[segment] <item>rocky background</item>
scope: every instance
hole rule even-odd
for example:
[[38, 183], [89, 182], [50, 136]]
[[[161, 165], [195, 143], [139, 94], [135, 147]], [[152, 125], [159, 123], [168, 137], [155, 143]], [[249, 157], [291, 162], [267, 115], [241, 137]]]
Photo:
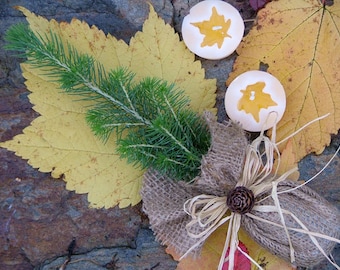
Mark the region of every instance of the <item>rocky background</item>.
[[[0, 149], [0, 269], [22, 270], [37, 269], [161, 269], [171, 270], [176, 268], [176, 262], [164, 252], [164, 248], [155, 240], [152, 232], [148, 227], [148, 220], [141, 210], [141, 205], [124, 209], [89, 209], [86, 195], [81, 195], [65, 190], [65, 183], [61, 180], [52, 179], [49, 174], [41, 173], [29, 166], [25, 161], [4, 149]], [[29, 93], [25, 87], [17, 58], [3, 49], [5, 31], [13, 24], [24, 21], [23, 15], [11, 7], [18, 5], [24, 6], [37, 14], [60, 21], [69, 21], [74, 17], [84, 20], [90, 25], [95, 24], [106, 33], [110, 33], [127, 42], [141, 27], [148, 14], [148, 2], [152, 2], [158, 14], [179, 32], [182, 19], [191, 7], [199, 1], [187, 0], [16, 0], [0, 0], [0, 141], [5, 141], [20, 133], [37, 116], [27, 98]], [[338, 155], [333, 162], [310, 186], [340, 208], [340, 158]], [[218, 84], [217, 105], [219, 109], [219, 119], [225, 118], [223, 107], [223, 99], [225, 91], [225, 82], [231, 69], [235, 54], [226, 59], [218, 61], [202, 61], [208, 78], [217, 78]], [[330, 158], [340, 143], [339, 133], [321, 156], [310, 155], [300, 162], [301, 179], [307, 179], [317, 173]], [[228, 1], [237, 8], [246, 21], [247, 30], [251, 27], [255, 13], [246, 0]], [[334, 269], [325, 263], [312, 269]], [[340, 264], [340, 248], [336, 248], [334, 254]], [[71, 257], [66, 268], [62, 265]]]

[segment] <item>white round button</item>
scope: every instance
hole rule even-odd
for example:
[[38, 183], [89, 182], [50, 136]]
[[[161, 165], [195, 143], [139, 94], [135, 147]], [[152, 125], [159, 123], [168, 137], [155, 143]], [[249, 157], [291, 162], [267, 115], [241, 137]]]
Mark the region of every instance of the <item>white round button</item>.
[[235, 51], [242, 39], [244, 34], [244, 22], [237, 9], [231, 5], [223, 1], [217, 0], [207, 0], [198, 3], [190, 9], [190, 13], [183, 19], [182, 28], [182, 32], [183, 40], [188, 48], [194, 53], [199, 56], [206, 59], [217, 60], [227, 57]]
[[272, 128], [283, 116], [286, 106], [286, 98], [284, 88], [278, 79], [266, 72], [255, 70], [244, 73], [240, 75], [231, 82], [226, 92], [225, 99], [225, 106], [226, 112], [230, 119], [241, 124], [244, 130], [255, 132]]

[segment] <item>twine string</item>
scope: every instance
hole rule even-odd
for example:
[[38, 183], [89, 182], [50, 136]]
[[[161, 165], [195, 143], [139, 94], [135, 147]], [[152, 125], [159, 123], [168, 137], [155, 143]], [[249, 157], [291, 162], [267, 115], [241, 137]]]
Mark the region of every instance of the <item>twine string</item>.
[[[198, 246], [204, 241], [219, 227], [226, 222], [229, 221], [228, 231], [218, 269], [222, 269], [225, 259], [225, 255], [229, 247], [229, 255], [227, 259], [229, 263], [228, 270], [234, 269], [234, 257], [235, 253], [238, 248], [238, 233], [241, 223], [241, 215], [236, 213], [232, 213], [223, 218], [228, 209], [226, 202], [227, 197], [221, 197], [201, 194], [190, 199], [184, 203], [184, 210], [192, 219], [186, 226], [187, 233], [190, 237], [200, 239], [180, 258], [183, 258], [192, 250]], [[259, 137], [252, 142], [246, 150], [246, 159], [242, 178], [235, 186], [254, 187], [254, 194], [270, 188], [267, 183], [263, 181], [269, 176], [272, 170], [273, 162], [273, 152], [277, 149], [275, 143], [262, 133]], [[264, 153], [261, 153], [259, 149], [263, 143], [265, 148]], [[203, 231], [195, 232], [197, 226], [205, 229]]]
[[[282, 213], [290, 216], [298, 223], [301, 228], [285, 227], [289, 231], [293, 231], [305, 234], [309, 236], [311, 240], [319, 250], [324, 256], [336, 269], [340, 270], [340, 267], [333, 261], [332, 261], [323, 249], [316, 238], [316, 237], [335, 242], [340, 244], [340, 240], [330, 236], [316, 232], [314, 232], [310, 231], [304, 223], [297, 217], [292, 213], [289, 211], [285, 209], [281, 209]], [[276, 206], [270, 205], [255, 205], [253, 209], [254, 211], [265, 212], [263, 213], [273, 212], [277, 212], [277, 210]], [[285, 225], [279, 224], [262, 218], [250, 213], [246, 213], [247, 216], [255, 220], [258, 220], [262, 222], [267, 223], [273, 226], [279, 227], [284, 229]]]
[[[258, 206], [259, 202], [255, 203], [253, 210], [263, 212], [277, 212], [280, 218], [280, 224], [263, 219], [249, 213], [244, 214], [250, 217], [283, 228], [287, 237], [290, 250], [291, 263], [294, 265], [295, 261], [295, 251], [290, 238], [289, 230], [296, 231], [307, 234], [320, 251], [336, 268], [340, 270], [340, 267], [330, 259], [320, 245], [315, 237], [319, 237], [340, 243], [340, 240], [318, 233], [310, 232], [306, 226], [293, 214], [286, 210], [281, 208], [278, 195], [284, 192], [278, 192], [277, 187], [280, 182], [286, 180], [288, 176], [297, 171], [297, 168], [293, 168], [277, 178], [277, 171], [273, 172], [274, 159], [275, 155], [278, 162], [277, 170], [280, 163], [280, 153], [278, 149], [278, 144], [293, 136], [307, 126], [330, 115], [327, 114], [308, 123], [294, 133], [278, 143], [275, 143], [276, 133], [276, 125], [273, 127], [271, 139], [264, 135], [263, 129], [259, 136], [246, 148], [246, 156], [242, 177], [235, 186], [245, 186], [253, 191], [255, 197], [261, 193], [271, 190], [271, 194], [260, 201], [272, 196], [275, 205]], [[218, 269], [221, 270], [225, 261], [229, 262], [228, 270], [234, 269], [234, 262], [235, 252], [240, 249], [238, 245], [238, 233], [241, 223], [241, 214], [233, 213], [226, 215], [228, 208], [226, 202], [226, 197], [221, 197], [210, 195], [201, 194], [186, 201], [184, 205], [184, 211], [193, 219], [186, 225], [186, 229], [189, 236], [198, 240], [180, 259], [186, 256], [203, 242], [220, 226], [229, 221], [228, 229], [223, 251], [219, 264]], [[284, 215], [290, 215], [303, 229], [286, 227]], [[263, 269], [247, 253], [241, 252], [253, 263], [260, 269]], [[196, 232], [197, 226], [205, 230]], [[229, 247], [229, 254], [226, 258], [226, 256]], [[264, 149], [261, 151], [261, 145]]]

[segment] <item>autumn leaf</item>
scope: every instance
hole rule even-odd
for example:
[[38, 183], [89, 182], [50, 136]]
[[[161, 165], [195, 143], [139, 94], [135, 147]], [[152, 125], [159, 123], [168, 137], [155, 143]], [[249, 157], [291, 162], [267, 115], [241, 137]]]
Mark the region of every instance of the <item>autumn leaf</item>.
[[[29, 164], [43, 172], [51, 172], [52, 176], [56, 178], [62, 177], [66, 183], [66, 188], [81, 193], [88, 193], [89, 206], [98, 208], [103, 207], [108, 208], [117, 205], [124, 207], [137, 204], [140, 200], [140, 191], [143, 172], [129, 165], [117, 155], [115, 151], [116, 147], [113, 136], [105, 144], [94, 136], [85, 119], [86, 108], [90, 105], [92, 101], [85, 101], [76, 96], [61, 92], [59, 86], [39, 68], [34, 68], [28, 64], [22, 64], [23, 75], [26, 79], [27, 88], [32, 92], [29, 97], [34, 109], [41, 115], [32, 122], [30, 126], [24, 129], [23, 133], [6, 142], [0, 144], [0, 146], [15, 152], [19, 156], [28, 160]], [[84, 22], [74, 19], [69, 23], [64, 22], [58, 23], [54, 20], [49, 21], [32, 13], [23, 7], [17, 7], [26, 17], [32, 30], [42, 36], [51, 31], [59, 35], [63, 42], [75, 47], [79, 53], [85, 53], [93, 57], [107, 70], [115, 69], [121, 66], [127, 68], [136, 74], [135, 80], [148, 76], [161, 78], [171, 83], [176, 83], [177, 87], [185, 91], [191, 100], [191, 108], [200, 113], [206, 109], [214, 111], [216, 85], [215, 80], [204, 80], [204, 73], [200, 63], [195, 60], [193, 54], [188, 51], [172, 28], [159, 18], [150, 5], [150, 14], [143, 26], [143, 32], [139, 32], [130, 40], [130, 46], [110, 35], [106, 35], [100, 30], [94, 26], [90, 27]]]
[[[251, 264], [250, 260], [242, 253], [245, 253], [249, 255], [249, 253], [246, 246], [240, 241], [239, 242], [238, 246], [242, 251], [242, 252], [238, 250], [237, 249], [234, 255], [234, 270], [250, 270], [251, 268]], [[229, 266], [229, 262], [228, 261], [223, 264], [222, 270], [228, 270]], [[228, 248], [227, 253], [225, 257], [227, 258], [228, 257], [230, 252], [230, 248]]]
[[[277, 142], [293, 133], [309, 122], [328, 113], [331, 115], [307, 127], [293, 137], [291, 148], [292, 155], [295, 159], [292, 164], [296, 164], [300, 159], [312, 152], [321, 153], [326, 145], [330, 144], [330, 134], [337, 133], [340, 126], [340, 91], [339, 87], [340, 73], [340, 2], [335, 0], [333, 6], [325, 6], [318, 0], [308, 0], [300, 1], [288, 0], [286, 1], [274, 1], [267, 4], [265, 8], [259, 11], [256, 24], [245, 38], [237, 50], [238, 56], [234, 65], [234, 69], [227, 81], [227, 85], [238, 75], [249, 70], [258, 69], [261, 64], [268, 65], [268, 71], [280, 80], [285, 89], [287, 98], [287, 106], [285, 114], [277, 126]], [[280, 150], [282, 151], [290, 145], [282, 144]]]
[[[221, 254], [223, 250], [227, 229], [228, 231], [228, 224], [224, 224], [215, 231], [207, 240], [204, 244], [201, 254], [198, 258], [194, 258], [189, 256], [179, 261], [177, 268], [177, 270], [206, 270], [217, 269], [219, 262]], [[240, 240], [246, 247], [250, 256], [261, 266], [265, 267], [266, 270], [293, 270], [294, 268], [288, 263], [283, 260], [272, 254], [252, 240], [241, 228], [238, 234]], [[178, 255], [172, 247], [168, 247], [166, 251], [173, 256], [175, 260], [178, 260], [180, 256]], [[258, 269], [253, 263], [250, 269], [255, 270]], [[235, 265], [235, 270], [237, 269], [241, 270], [241, 268], [237, 268], [237, 265]]]
[[[239, 232], [239, 240], [243, 242], [247, 248], [252, 259], [253, 259], [261, 266], [266, 270], [278, 270], [276, 269], [285, 270], [292, 270], [297, 269], [289, 263], [271, 253], [251, 239], [247, 234], [246, 232], [241, 229]], [[251, 269], [253, 270], [257, 270], [258, 268], [253, 263]]]
[[[292, 169], [296, 168], [296, 160], [295, 155], [293, 151], [293, 148], [292, 139], [289, 139], [285, 147], [280, 156], [280, 160], [276, 159], [273, 166], [273, 170], [276, 170], [277, 175], [282, 175], [288, 171]], [[292, 180], [298, 180], [300, 175], [299, 171], [296, 171], [289, 175], [289, 179]]]

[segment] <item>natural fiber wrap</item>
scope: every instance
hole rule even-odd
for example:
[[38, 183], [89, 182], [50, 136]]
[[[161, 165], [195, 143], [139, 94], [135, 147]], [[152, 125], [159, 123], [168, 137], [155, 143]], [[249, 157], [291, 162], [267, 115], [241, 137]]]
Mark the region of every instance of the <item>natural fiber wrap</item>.
[[[248, 143], [243, 131], [238, 125], [231, 123], [218, 123], [209, 116], [207, 120], [211, 132], [212, 142], [210, 150], [202, 160], [201, 175], [195, 178], [192, 184], [181, 182], [176, 182], [151, 169], [146, 172], [141, 193], [143, 201], [143, 207], [150, 220], [151, 227], [157, 237], [163, 244], [173, 246], [181, 256], [200, 239], [191, 238], [187, 232], [186, 226], [192, 218], [183, 210], [184, 203], [189, 199], [201, 194], [212, 195], [223, 197], [233, 188], [241, 176], [244, 162], [245, 150]], [[339, 227], [340, 221], [340, 216], [337, 208], [332, 205], [308, 187], [304, 186], [295, 190], [277, 195], [282, 209], [289, 211], [300, 219], [310, 231], [319, 233], [336, 238], [340, 235]], [[290, 262], [290, 251], [286, 234], [282, 228], [257, 220], [247, 215], [242, 215], [241, 225], [253, 239], [274, 254]], [[306, 234], [289, 230], [290, 237], [295, 251], [295, 258], [297, 266], [313, 266], [325, 258]], [[280, 224], [280, 216], [275, 212], [260, 212], [253, 209], [249, 214]], [[255, 205], [275, 205], [269, 193], [257, 196]], [[329, 254], [336, 244], [331, 241], [317, 238], [324, 251]], [[297, 182], [286, 180], [278, 184], [278, 192], [297, 186]], [[301, 228], [291, 216], [284, 215], [286, 227]], [[199, 255], [203, 242], [190, 253], [194, 256]], [[190, 229], [200, 233], [204, 228], [196, 226]], [[270, 196], [259, 203], [259, 199]]]
[[[305, 186], [302, 186], [295, 190], [279, 195], [281, 208], [289, 211], [295, 215], [312, 232], [318, 232], [338, 239], [340, 235], [339, 225], [340, 223], [340, 216], [337, 208], [332, 205], [311, 189]], [[252, 238], [262, 246], [266, 248], [272, 253], [290, 262], [290, 250], [287, 238], [283, 229], [251, 218], [243, 214], [241, 222], [242, 227], [249, 235]], [[297, 232], [289, 231], [291, 239], [295, 252], [296, 265], [300, 266], [309, 267], [317, 264], [326, 258], [322, 254], [312, 242], [308, 235]], [[276, 223], [280, 225], [280, 219], [278, 214], [274, 212], [266, 213], [252, 210], [250, 213], [257, 216]], [[326, 253], [330, 254], [335, 245], [334, 242], [318, 238], [319, 243]], [[296, 181], [285, 180], [278, 185], [278, 192], [298, 186]], [[295, 220], [286, 214], [285, 217], [286, 227], [301, 228]], [[258, 204], [261, 205], [273, 205], [273, 199], [269, 198]]]

